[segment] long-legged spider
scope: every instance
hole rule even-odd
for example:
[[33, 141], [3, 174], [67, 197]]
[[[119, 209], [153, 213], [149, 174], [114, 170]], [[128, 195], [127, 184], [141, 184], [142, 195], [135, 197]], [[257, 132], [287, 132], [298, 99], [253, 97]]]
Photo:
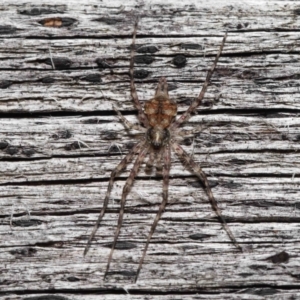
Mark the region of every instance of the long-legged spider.
[[92, 240], [105, 213], [115, 178], [133, 159], [136, 154], [137, 156], [129, 175], [123, 188], [118, 223], [108, 260], [104, 278], [105, 278], [108, 272], [112, 258], [113, 253], [122, 225], [126, 198], [133, 184], [134, 179], [138, 172], [139, 167], [147, 155], [150, 155], [146, 165], [151, 168], [156, 161], [157, 168], [162, 169], [163, 177], [163, 190], [162, 194], [163, 200], [159, 208], [158, 212], [149, 232], [145, 247], [141, 257], [135, 278], [135, 283], [138, 278], [149, 244], [149, 243], [168, 200], [168, 193], [169, 177], [171, 162], [171, 147], [176, 154], [192, 171], [200, 180], [203, 184], [213, 209], [228, 235], [231, 240], [238, 249], [242, 252], [242, 248], [237, 242], [234, 236], [223, 217], [211, 190], [207, 177], [201, 168], [183, 149], [175, 139], [179, 136], [184, 136], [187, 132], [179, 129], [180, 125], [188, 120], [203, 99], [208, 86], [224, 46], [227, 34], [223, 38], [222, 43], [212, 66], [209, 70], [202, 88], [197, 98], [193, 101], [189, 107], [179, 118], [175, 119], [177, 111], [177, 104], [169, 98], [167, 80], [163, 76], [159, 81], [154, 98], [145, 102], [144, 109], [138, 99], [134, 81], [134, 52], [136, 35], [138, 23], [136, 22], [134, 28], [131, 48], [130, 69], [130, 83], [131, 95], [135, 106], [138, 111], [138, 119], [142, 126], [130, 123], [114, 106], [115, 111], [127, 130], [139, 130], [145, 135], [122, 160], [112, 172], [102, 209], [85, 248], [84, 255], [86, 255]]

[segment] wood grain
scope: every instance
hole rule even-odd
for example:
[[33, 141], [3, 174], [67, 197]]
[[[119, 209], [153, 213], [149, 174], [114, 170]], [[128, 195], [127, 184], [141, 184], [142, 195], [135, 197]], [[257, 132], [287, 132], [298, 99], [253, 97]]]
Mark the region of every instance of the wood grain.
[[[294, 299], [300, 296], [299, 273], [299, 208], [300, 122], [299, 69], [300, 65], [299, 24], [300, 5], [291, 1], [202, 1], [159, 2], [90, 0], [86, 3], [74, 0], [32, 1], [9, 0], [0, 5], [0, 119], [0, 218], [0, 294], [3, 299], [54, 299], [173, 299]], [[137, 40], [137, 56], [135, 68], [141, 78], [136, 80], [138, 96], [143, 103], [153, 97], [158, 80], [164, 75], [168, 80], [170, 97], [177, 102], [180, 115], [197, 95], [216, 54], [225, 31], [229, 36], [202, 105], [184, 128], [200, 130], [195, 136], [183, 139], [182, 145], [200, 164], [208, 176], [215, 197], [237, 240], [245, 248], [244, 253], [238, 253], [214, 215], [200, 183], [174, 156], [172, 160], [169, 202], [152, 240], [137, 285], [131, 282], [152, 222], [162, 198], [161, 193], [162, 179], [154, 173], [145, 175], [143, 166], [127, 200], [124, 223], [107, 281], [103, 282], [104, 271], [116, 226], [121, 192], [130, 167], [118, 177], [111, 198], [108, 211], [85, 258], [82, 253], [102, 204], [111, 171], [140, 137], [127, 133], [112, 109], [113, 104], [132, 122], [138, 122], [130, 96], [129, 75], [130, 46], [134, 21], [138, 15], [140, 19]], [[179, 66], [174, 60], [178, 54], [184, 56], [187, 62]]]

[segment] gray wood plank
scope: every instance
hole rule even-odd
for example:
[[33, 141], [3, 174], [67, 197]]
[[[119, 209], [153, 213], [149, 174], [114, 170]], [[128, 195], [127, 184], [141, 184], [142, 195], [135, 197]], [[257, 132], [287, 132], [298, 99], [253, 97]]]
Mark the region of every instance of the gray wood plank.
[[[0, 292], [2, 299], [42, 299], [46, 295], [60, 299], [194, 299], [288, 299], [299, 297], [299, 166], [299, 22], [300, 6], [294, 1], [211, 1], [192, 3], [188, 1], [159, 1], [143, 2], [132, 0], [126, 2], [90, 0], [86, 3], [72, 0], [32, 1], [9, 0], [0, 5], [0, 116], [1, 120], [0, 133], [0, 244]], [[124, 222], [107, 281], [103, 277], [117, 221], [122, 188], [131, 166], [117, 178], [109, 203], [109, 208], [87, 255], [83, 258], [83, 249], [102, 205], [111, 171], [140, 137], [125, 130], [112, 109], [113, 104], [132, 122], [138, 122], [130, 95], [128, 70], [133, 24], [137, 15], [141, 18], [136, 43], [140, 59], [135, 65], [135, 70], [144, 70], [145, 78], [135, 80], [141, 103], [152, 97], [159, 78], [164, 75], [168, 79], [171, 97], [177, 102], [180, 115], [197, 95], [226, 30], [228, 37], [217, 68], [203, 102], [183, 129], [200, 129], [195, 135], [182, 139], [181, 144], [203, 168], [207, 175], [216, 199], [236, 238], [244, 249], [243, 253], [237, 252], [219, 223], [199, 182], [176, 157], [172, 157], [169, 203], [153, 237], [138, 282], [132, 283], [146, 238], [161, 200], [161, 177], [154, 173], [145, 174], [143, 165], [127, 200]], [[173, 61], [177, 54], [187, 58], [184, 67], [178, 67]]]

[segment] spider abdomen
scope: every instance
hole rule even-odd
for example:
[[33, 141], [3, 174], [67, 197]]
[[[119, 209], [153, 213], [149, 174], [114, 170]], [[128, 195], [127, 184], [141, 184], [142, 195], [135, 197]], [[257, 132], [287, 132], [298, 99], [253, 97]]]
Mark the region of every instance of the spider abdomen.
[[171, 100], [166, 95], [162, 94], [146, 102], [144, 108], [144, 112], [147, 116], [149, 123], [150, 127], [155, 127], [168, 128], [171, 123], [173, 119], [177, 112], [177, 105]]

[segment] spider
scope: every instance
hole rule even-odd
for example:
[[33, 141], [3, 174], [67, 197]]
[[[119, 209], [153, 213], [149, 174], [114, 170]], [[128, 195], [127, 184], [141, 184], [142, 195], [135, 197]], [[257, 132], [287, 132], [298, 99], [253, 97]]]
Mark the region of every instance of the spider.
[[143, 108], [138, 98], [134, 81], [134, 68], [135, 44], [138, 22], [136, 21], [134, 27], [130, 59], [130, 86], [131, 94], [135, 107], [138, 111], [138, 119], [141, 125], [132, 124], [114, 107], [113, 107], [121, 121], [127, 130], [139, 130], [144, 136], [121, 161], [112, 172], [110, 178], [102, 209], [87, 243], [84, 252], [85, 256], [88, 250], [106, 210], [113, 185], [116, 176], [137, 156], [129, 175], [123, 188], [117, 228], [115, 233], [104, 276], [104, 280], [108, 273], [113, 254], [122, 225], [126, 198], [132, 186], [140, 166], [148, 154], [149, 156], [146, 167], [151, 168], [156, 162], [156, 169], [162, 171], [163, 182], [162, 201], [147, 238], [146, 244], [139, 263], [134, 282], [137, 281], [152, 236], [164, 210], [168, 199], [168, 194], [169, 176], [171, 164], [171, 148], [176, 154], [180, 160], [184, 162], [199, 179], [202, 183], [210, 201], [211, 205], [224, 229], [235, 246], [242, 252], [242, 248], [237, 242], [234, 236], [223, 217], [211, 190], [207, 177], [201, 168], [183, 149], [177, 141], [178, 137], [187, 135], [194, 131], [186, 131], [179, 128], [181, 124], [187, 121], [202, 101], [215, 69], [226, 40], [227, 34], [224, 35], [221, 45], [213, 64], [209, 70], [202, 88], [197, 98], [193, 101], [189, 107], [180, 117], [176, 119], [177, 109], [177, 104], [173, 100], [169, 98], [167, 81], [165, 77], [160, 78], [154, 97], [150, 100], [146, 101]]

